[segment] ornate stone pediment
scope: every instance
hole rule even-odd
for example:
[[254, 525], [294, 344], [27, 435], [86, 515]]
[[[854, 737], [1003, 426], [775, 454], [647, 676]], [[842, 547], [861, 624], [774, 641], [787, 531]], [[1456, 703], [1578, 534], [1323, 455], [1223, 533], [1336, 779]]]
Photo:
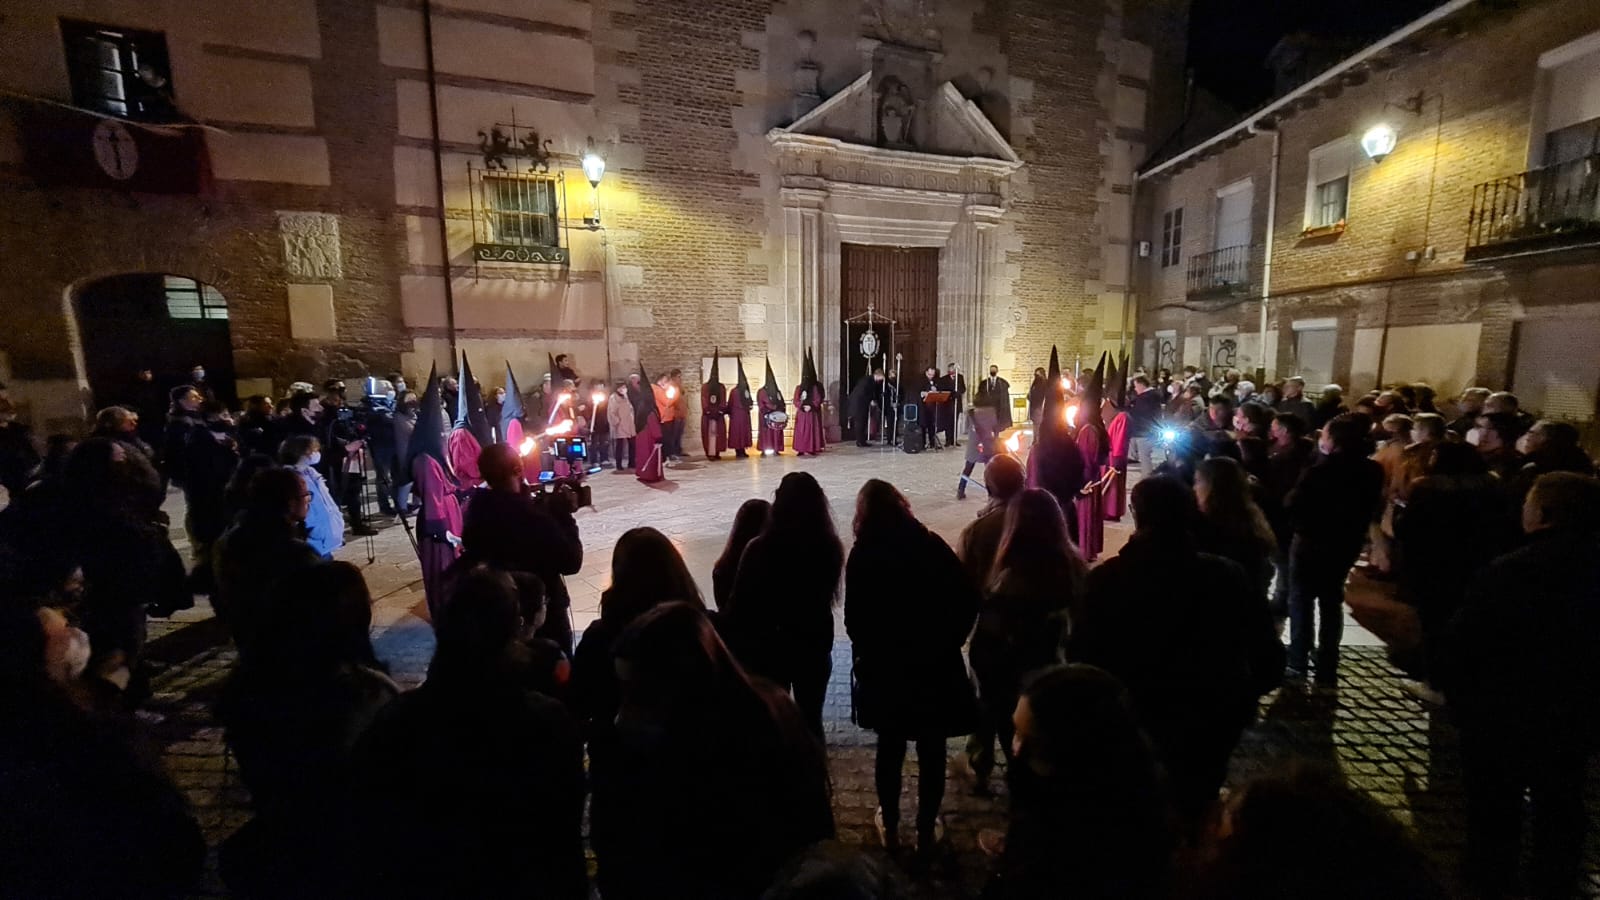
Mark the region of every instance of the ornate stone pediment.
[[948, 81], [937, 86], [925, 97], [920, 97], [906, 79], [869, 71], [789, 126], [772, 130], [768, 139], [777, 147], [795, 143], [815, 143], [803, 140], [821, 138], [861, 148], [879, 148], [922, 155], [986, 160], [1021, 165], [1019, 157], [974, 102], [967, 99]]

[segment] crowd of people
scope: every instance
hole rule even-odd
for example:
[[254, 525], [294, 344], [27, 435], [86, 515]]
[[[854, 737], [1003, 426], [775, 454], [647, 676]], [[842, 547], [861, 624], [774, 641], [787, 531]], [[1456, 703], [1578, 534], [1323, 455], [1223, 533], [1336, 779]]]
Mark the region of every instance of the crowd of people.
[[[1036, 436], [1026, 463], [995, 450], [982, 473], [989, 499], [953, 545], [921, 523], [896, 486], [873, 478], [859, 489], [846, 542], [820, 483], [803, 470], [785, 475], [771, 499], [743, 503], [703, 595], [678, 549], [659, 530], [634, 527], [615, 543], [597, 621], [575, 636], [564, 578], [583, 566], [572, 492], [540, 493], [510, 423], [597, 420], [608, 396], [645, 415], [605, 416], [620, 459], [629, 426], [670, 451], [671, 374], [575, 398], [576, 374], [554, 362], [547, 409], [525, 410], [513, 380], [495, 401], [436, 375], [415, 401], [399, 377], [358, 415], [336, 382], [275, 404], [253, 397], [237, 422], [192, 382], [173, 390], [159, 441], [132, 404], [101, 411], [91, 437], [0, 468], [26, 468], [0, 517], [0, 687], [7, 711], [0, 747], [0, 897], [175, 896], [192, 884], [206, 852], [195, 817], [137, 740], [145, 619], [208, 597], [238, 653], [214, 710], [254, 813], [219, 849], [222, 878], [238, 896], [745, 898], [904, 897], [897, 872], [837, 843], [825, 718], [837, 616], [849, 638], [851, 719], [875, 735], [876, 838], [915, 877], [942, 859], [948, 742], [967, 739], [957, 759], [980, 794], [1004, 771], [1007, 828], [983, 834], [985, 900], [1050, 898], [1434, 897], [1446, 889], [1404, 829], [1372, 801], [1317, 765], [1299, 764], [1223, 790], [1234, 749], [1268, 693], [1312, 676], [1321, 690], [1337, 686], [1346, 578], [1364, 556], [1370, 576], [1395, 580], [1400, 604], [1369, 611], [1399, 664], [1460, 727], [1468, 802], [1468, 878], [1487, 897], [1515, 890], [1523, 792], [1534, 804], [1532, 893], [1568, 897], [1580, 867], [1585, 820], [1581, 790], [1600, 717], [1600, 483], [1571, 426], [1525, 416], [1511, 395], [1469, 389], [1448, 416], [1420, 384], [1359, 398], [1349, 410], [1334, 390], [1310, 401], [1296, 378], [1258, 392], [1248, 381], [1097, 371], [1070, 393], [1054, 361], [1028, 395]], [[371, 643], [372, 601], [359, 568], [329, 558], [348, 528], [364, 528], [362, 479], [372, 471], [393, 510], [434, 502], [421, 477], [447, 459], [459, 528], [434, 537], [419, 516], [419, 552], [444, 548], [425, 576], [436, 649], [421, 687], [400, 691]], [[1085, 544], [1125, 507], [1135, 527], [1125, 546], [1091, 569]], [[182, 489], [194, 562], [180, 559], [161, 511], [167, 482]], [[912, 818], [902, 827], [903, 771], [913, 744], [918, 776]], [[741, 368], [736, 391], [753, 411], [782, 396], [750, 393]], [[702, 439], [736, 436], [704, 406]], [[821, 404], [814, 376], [795, 391], [797, 408]], [[0, 405], [0, 449], [21, 443]], [[410, 419], [387, 446], [373, 430]], [[496, 422], [465, 442], [491, 404]], [[722, 412], [735, 400], [706, 391]]]

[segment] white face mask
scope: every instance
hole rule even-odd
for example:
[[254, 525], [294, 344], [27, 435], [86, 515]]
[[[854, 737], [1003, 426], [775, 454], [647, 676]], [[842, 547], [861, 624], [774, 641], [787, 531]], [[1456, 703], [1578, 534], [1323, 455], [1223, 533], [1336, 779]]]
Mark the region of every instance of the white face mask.
[[1473, 427], [1466, 432], [1465, 440], [1469, 445], [1478, 446], [1482, 437], [1482, 429], [1477, 427]]
[[70, 628], [69, 633], [69, 642], [63, 658], [63, 664], [66, 668], [67, 681], [78, 680], [86, 671], [91, 655], [90, 639], [85, 632], [77, 628]]
[[322, 456], [320, 451], [313, 451], [307, 458], [307, 464], [314, 467], [320, 463]]
[[388, 401], [393, 402], [397, 396], [397, 392], [393, 390], [385, 391], [385, 397]]

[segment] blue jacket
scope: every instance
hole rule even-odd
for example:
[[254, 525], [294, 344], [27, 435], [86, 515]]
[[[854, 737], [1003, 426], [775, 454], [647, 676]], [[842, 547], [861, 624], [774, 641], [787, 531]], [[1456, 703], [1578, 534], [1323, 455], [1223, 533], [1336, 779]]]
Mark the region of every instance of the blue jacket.
[[303, 461], [294, 467], [304, 480], [312, 495], [305, 524], [309, 532], [307, 542], [319, 555], [328, 556], [342, 546], [345, 524], [342, 512], [332, 496], [322, 474]]

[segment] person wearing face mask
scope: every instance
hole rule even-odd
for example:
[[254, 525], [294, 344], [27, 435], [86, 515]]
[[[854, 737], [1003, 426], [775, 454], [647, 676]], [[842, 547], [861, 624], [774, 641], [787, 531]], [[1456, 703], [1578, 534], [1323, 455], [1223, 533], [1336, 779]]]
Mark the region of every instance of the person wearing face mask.
[[987, 406], [995, 410], [999, 429], [1003, 430], [1012, 426], [1011, 400], [1009, 394], [1010, 385], [1008, 381], [1000, 376], [998, 366], [990, 365], [987, 376], [978, 384], [976, 406]]
[[394, 483], [394, 497], [395, 509], [404, 515], [409, 509], [411, 496], [411, 477], [404, 467], [410, 452], [411, 441], [418, 423], [420, 408], [420, 400], [417, 395], [408, 391], [401, 391], [397, 395], [392, 437], [395, 470]]
[[214, 387], [207, 379], [206, 369], [201, 365], [197, 364], [190, 369], [189, 376], [189, 384], [200, 395], [203, 406], [215, 406], [219, 399]]
[[115, 720], [95, 715], [75, 701], [90, 653], [83, 633], [70, 626], [58, 611], [11, 597], [0, 608], [0, 724], [0, 832], [0, 892], [9, 897], [50, 898], [93, 897], [164, 897], [186, 894], [198, 876], [206, 854], [204, 841], [183, 797], [162, 772], [153, 754], [143, 753]]
[[308, 533], [307, 542], [320, 557], [327, 559], [344, 543], [344, 519], [341, 510], [329, 491], [327, 484], [317, 467], [322, 460], [321, 447], [316, 438], [307, 436], [296, 436], [285, 440], [280, 451], [279, 461], [299, 474], [304, 481], [310, 494], [308, 511], [304, 519]]
[[997, 857], [981, 900], [1043, 900], [1062, 897], [1123, 898], [1165, 898], [1172, 879], [1172, 855], [1177, 843], [1161, 766], [1135, 715], [1126, 692], [1112, 676], [1093, 666], [1073, 664], [1040, 669], [1025, 685], [1013, 713], [1015, 763], [1007, 770], [1012, 794], [1006, 833], [980, 832], [979, 847]]
[[[439, 606], [433, 623], [437, 644], [424, 684], [387, 705], [357, 743], [351, 768], [353, 791], [357, 895], [395, 897], [531, 897], [578, 900], [589, 897], [583, 842], [584, 780], [582, 745], [574, 722], [558, 701], [527, 689], [517, 666], [525, 624], [512, 579], [492, 570], [471, 573]], [[404, 834], [425, 852], [396, 855], [392, 846], [394, 834]]]

